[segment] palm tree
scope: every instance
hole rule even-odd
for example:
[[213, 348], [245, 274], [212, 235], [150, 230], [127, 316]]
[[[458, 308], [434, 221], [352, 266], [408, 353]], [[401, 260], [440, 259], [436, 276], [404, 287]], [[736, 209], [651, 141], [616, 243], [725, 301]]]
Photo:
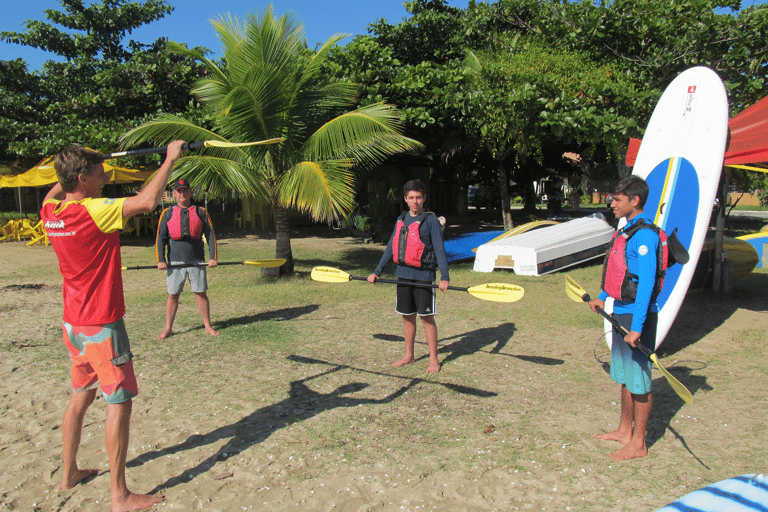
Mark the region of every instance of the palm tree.
[[271, 205], [276, 225], [276, 257], [287, 259], [282, 272], [294, 271], [286, 209], [294, 208], [307, 213], [315, 220], [330, 222], [344, 217], [354, 207], [353, 172], [376, 165], [391, 155], [421, 148], [421, 143], [403, 136], [400, 113], [393, 106], [380, 103], [355, 109], [356, 85], [348, 83], [323, 83], [321, 69], [333, 46], [346, 35], [338, 34], [330, 38], [316, 51], [307, 50], [303, 29], [288, 14], [276, 19], [271, 3], [263, 12], [249, 15], [244, 23], [226, 16], [212, 22], [224, 47], [224, 64], [220, 67], [199, 52], [173, 42], [168, 45], [173, 52], [194, 57], [207, 67], [207, 75], [192, 89], [214, 122], [214, 130], [208, 130], [182, 118], [166, 114], [127, 133], [122, 142], [127, 146], [149, 141], [160, 146], [175, 139], [244, 142], [283, 138], [283, 142], [270, 145], [233, 148], [209, 148], [181, 159], [175, 172], [214, 197], [227, 197], [233, 191], [263, 199]]

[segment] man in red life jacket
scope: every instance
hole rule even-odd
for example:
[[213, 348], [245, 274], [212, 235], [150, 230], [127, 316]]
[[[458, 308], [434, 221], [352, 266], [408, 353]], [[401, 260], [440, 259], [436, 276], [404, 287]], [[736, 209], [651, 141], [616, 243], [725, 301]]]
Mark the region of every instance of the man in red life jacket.
[[165, 161], [149, 184], [137, 195], [129, 198], [107, 199], [101, 197], [101, 191], [108, 178], [104, 173], [102, 154], [83, 147], [68, 147], [57, 155], [54, 164], [59, 181], [46, 196], [40, 213], [47, 234], [57, 256], [63, 280], [64, 324], [64, 342], [70, 354], [73, 391], [62, 424], [63, 446], [62, 490], [67, 490], [100, 471], [96, 469], [78, 468], [77, 457], [85, 414], [96, 395], [96, 388], [100, 386], [107, 405], [106, 428], [106, 443], [110, 469], [112, 511], [144, 510], [165, 499], [161, 496], [133, 494], [126, 486], [125, 469], [133, 398], [138, 394], [130, 345], [123, 320], [125, 309], [122, 283], [119, 232], [129, 217], [154, 210], [160, 202], [173, 167], [180, 155], [183, 141], [175, 141], [168, 146]]
[[157, 339], [165, 339], [173, 334], [173, 325], [184, 283], [189, 279], [191, 289], [195, 294], [197, 305], [203, 320], [205, 331], [213, 337], [221, 334], [213, 328], [210, 321], [210, 303], [207, 293], [207, 272], [204, 266], [167, 269], [167, 265], [166, 256], [172, 265], [189, 264], [195, 265], [205, 261], [203, 234], [207, 242], [209, 253], [208, 268], [217, 267], [217, 247], [215, 235], [209, 216], [204, 208], [192, 206], [192, 192], [186, 179], [179, 179], [173, 183], [173, 194], [177, 205], [166, 209], [161, 213], [156, 240], [156, 257], [159, 269], [166, 269], [167, 273], [166, 281], [168, 296], [166, 303], [166, 321], [164, 330]]
[[[655, 348], [657, 309], [655, 301], [657, 279], [657, 252], [660, 242], [659, 234], [651, 228], [638, 229], [633, 236], [626, 241], [625, 252], [628, 272], [637, 278], [635, 298], [614, 297], [613, 315], [629, 333], [624, 337], [615, 328], [612, 333], [611, 378], [621, 386], [621, 413], [619, 426], [615, 431], [596, 435], [598, 439], [621, 442], [624, 447], [610, 454], [613, 459], [626, 460], [647, 455], [645, 436], [653, 402], [651, 391], [651, 362], [637, 347], [637, 343], [642, 343], [653, 352]], [[641, 220], [650, 225], [653, 221], [643, 213], [643, 208], [649, 192], [647, 182], [636, 176], [629, 176], [616, 183], [611, 192], [612, 200], [611, 207], [617, 218], [625, 217], [627, 221], [624, 231]], [[620, 290], [624, 287], [614, 281], [622, 281], [626, 275], [616, 275], [615, 266], [606, 265], [605, 283], [599, 297], [589, 302], [593, 312], [599, 307], [604, 308], [608, 294], [605, 289]], [[610, 254], [622, 243], [618, 235], [606, 258], [623, 256]]]
[[395, 276], [404, 284], [397, 284], [397, 296], [396, 311], [404, 317], [405, 356], [391, 365], [396, 367], [415, 362], [414, 350], [416, 327], [416, 315], [420, 317], [424, 328], [430, 355], [430, 360], [427, 373], [436, 373], [440, 371], [440, 365], [437, 354], [437, 330], [434, 318], [436, 312], [435, 289], [417, 286], [421, 284], [433, 284], [436, 277], [436, 268], [440, 269], [441, 277], [439, 288], [443, 292], [449, 287], [449, 272], [439, 219], [432, 213], [425, 211], [423, 207], [426, 197], [426, 187], [420, 180], [411, 180], [404, 185], [404, 199], [410, 209], [399, 217], [393, 233], [376, 269], [366, 279], [374, 285], [389, 261], [393, 260], [396, 264]]

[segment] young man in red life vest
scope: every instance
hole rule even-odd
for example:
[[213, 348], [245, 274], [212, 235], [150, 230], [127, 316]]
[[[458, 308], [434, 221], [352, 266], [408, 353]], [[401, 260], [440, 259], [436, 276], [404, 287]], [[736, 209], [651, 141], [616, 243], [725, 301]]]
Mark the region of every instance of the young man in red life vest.
[[63, 446], [62, 490], [70, 489], [80, 482], [98, 473], [98, 469], [82, 469], [78, 467], [77, 456], [85, 413], [96, 397], [96, 388], [100, 386], [107, 404], [106, 441], [110, 470], [112, 511], [144, 510], [165, 499], [161, 496], [134, 494], [127, 488], [125, 474], [132, 400], [138, 393], [129, 341], [123, 320], [125, 310], [121, 270], [119, 231], [130, 216], [153, 211], [160, 202], [174, 164], [179, 158], [183, 141], [175, 141], [168, 146], [166, 159], [151, 182], [137, 196], [117, 199], [101, 199], [101, 191], [108, 178], [104, 173], [101, 154], [83, 147], [69, 147], [58, 154], [54, 163], [59, 181], [46, 196], [41, 211], [41, 218], [57, 257], [63, 279], [64, 325], [64, 342], [70, 354], [71, 364], [72, 394], [62, 422]]
[[412, 284], [433, 284], [436, 277], [435, 269], [439, 268], [441, 275], [439, 286], [440, 291], [448, 290], [449, 283], [449, 272], [439, 219], [432, 213], [425, 211], [423, 207], [426, 197], [426, 187], [420, 180], [410, 180], [404, 186], [404, 199], [410, 209], [399, 217], [393, 233], [376, 269], [366, 279], [374, 285], [389, 261], [393, 260], [396, 264], [395, 276], [405, 284], [397, 284], [397, 295], [396, 312], [402, 315], [404, 320], [405, 356], [391, 365], [396, 367], [415, 362], [414, 350], [416, 327], [416, 315], [420, 317], [424, 328], [430, 355], [427, 373], [436, 373], [440, 371], [440, 365], [437, 354], [437, 330], [434, 318], [436, 312], [435, 289], [416, 286]]
[[177, 205], [166, 209], [161, 213], [156, 240], [156, 257], [158, 264], [158, 269], [167, 269], [166, 284], [168, 295], [166, 303], [166, 321], [164, 330], [157, 339], [165, 339], [173, 334], [172, 328], [185, 281], [189, 279], [191, 289], [195, 294], [197, 305], [203, 320], [205, 331], [210, 335], [218, 337], [220, 333], [213, 328], [210, 321], [210, 303], [207, 293], [207, 273], [205, 267], [190, 267], [171, 269], [167, 268], [166, 253], [171, 265], [203, 263], [205, 257], [204, 244], [202, 238], [203, 234], [207, 242], [209, 251], [208, 268], [217, 267], [217, 247], [215, 233], [205, 208], [192, 206], [192, 192], [186, 179], [179, 179], [173, 183], [173, 194]]
[[[595, 435], [599, 439], [620, 442], [625, 446], [609, 455], [614, 459], [625, 460], [647, 455], [645, 436], [653, 402], [651, 391], [651, 362], [637, 347], [637, 343], [642, 343], [653, 352], [655, 345], [657, 317], [656, 297], [657, 253], [661, 240], [655, 230], [643, 228], [636, 231], [626, 242], [626, 270], [636, 278], [637, 285], [634, 299], [614, 300], [613, 315], [629, 333], [624, 337], [617, 330], [613, 330], [611, 361], [611, 379], [621, 385], [621, 411], [619, 427], [613, 432]], [[629, 176], [615, 184], [611, 193], [612, 198], [611, 207], [617, 218], [626, 217], [627, 223], [614, 239], [614, 244], [606, 256], [624, 259], [622, 254], [612, 254], [621, 243], [621, 233], [642, 220], [649, 225], [653, 221], [643, 213], [643, 208], [649, 192], [648, 186], [644, 180], [636, 176]], [[622, 284], [613, 281], [625, 281], [626, 271], [621, 275], [610, 265], [606, 265], [603, 287], [599, 296], [588, 303], [594, 312], [597, 307], [604, 308], [608, 294], [605, 289], [622, 289]]]

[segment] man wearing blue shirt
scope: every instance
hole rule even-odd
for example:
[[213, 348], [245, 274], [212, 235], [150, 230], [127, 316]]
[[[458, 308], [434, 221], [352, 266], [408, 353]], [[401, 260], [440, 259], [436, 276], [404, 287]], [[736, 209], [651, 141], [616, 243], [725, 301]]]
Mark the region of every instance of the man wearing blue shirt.
[[[634, 300], [614, 297], [613, 317], [630, 332], [624, 336], [614, 328], [613, 332], [611, 358], [611, 379], [621, 385], [621, 410], [620, 423], [616, 431], [595, 435], [599, 439], [621, 442], [625, 446], [609, 455], [612, 459], [624, 460], [647, 456], [645, 436], [652, 406], [651, 381], [651, 362], [636, 346], [640, 342], [652, 351], [655, 347], [657, 317], [656, 294], [657, 251], [659, 246], [659, 235], [652, 229], [640, 229], [626, 241], [626, 273], [620, 276], [612, 266], [607, 265], [601, 294], [589, 303], [593, 311], [604, 307], [608, 294], [606, 288], [624, 288], [615, 282], [630, 279], [636, 283], [636, 292]], [[618, 240], [621, 234], [640, 220], [650, 225], [653, 221], [645, 215], [643, 210], [649, 191], [647, 183], [637, 176], [629, 176], [615, 184], [611, 193], [612, 198], [611, 207], [617, 218], [625, 217], [627, 222], [614, 240]], [[611, 251], [615, 251], [618, 246], [616, 241]]]

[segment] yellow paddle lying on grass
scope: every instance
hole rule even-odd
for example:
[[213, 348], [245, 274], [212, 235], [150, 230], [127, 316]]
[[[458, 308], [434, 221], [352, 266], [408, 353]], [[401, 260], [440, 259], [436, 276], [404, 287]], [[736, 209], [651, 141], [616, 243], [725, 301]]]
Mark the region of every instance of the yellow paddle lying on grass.
[[[661, 372], [675, 392], [688, 404], [693, 403], [693, 397], [689, 390], [664, 368], [659, 362], [657, 356], [641, 343], [637, 343], [637, 347], [653, 362], [657, 369]], [[574, 280], [566, 275], [566, 292], [569, 298], [577, 302], [583, 302], [588, 303], [591, 299], [588, 293]], [[622, 335], [626, 336], [629, 332], [614, 318], [603, 309], [598, 307], [597, 311], [607, 319]]]
[[[449, 290], [465, 291], [477, 298], [488, 301], [512, 303], [519, 300], [524, 296], [524, 291], [522, 287], [516, 285], [505, 283], [489, 283], [468, 288], [453, 286], [448, 286]], [[347, 282], [351, 280], [367, 281], [366, 277], [352, 276], [341, 270], [330, 267], [314, 267], [311, 273], [312, 280], [330, 283], [338, 283]], [[439, 285], [430, 283], [421, 284], [407, 283], [410, 286], [414, 286], [430, 288], [439, 288]], [[396, 280], [376, 279], [376, 283], [405, 284]]]
[[[282, 266], [286, 261], [286, 259], [266, 259], [264, 260], [253, 260], [224, 262], [218, 262], [218, 266], [229, 265], [245, 265], [254, 266], [262, 268], [272, 268]], [[187, 268], [208, 266], [207, 262], [204, 263], [192, 264], [167, 265], [167, 269]], [[157, 269], [157, 265], [145, 265], [141, 266], [122, 267], [122, 270], [132, 270]]]

